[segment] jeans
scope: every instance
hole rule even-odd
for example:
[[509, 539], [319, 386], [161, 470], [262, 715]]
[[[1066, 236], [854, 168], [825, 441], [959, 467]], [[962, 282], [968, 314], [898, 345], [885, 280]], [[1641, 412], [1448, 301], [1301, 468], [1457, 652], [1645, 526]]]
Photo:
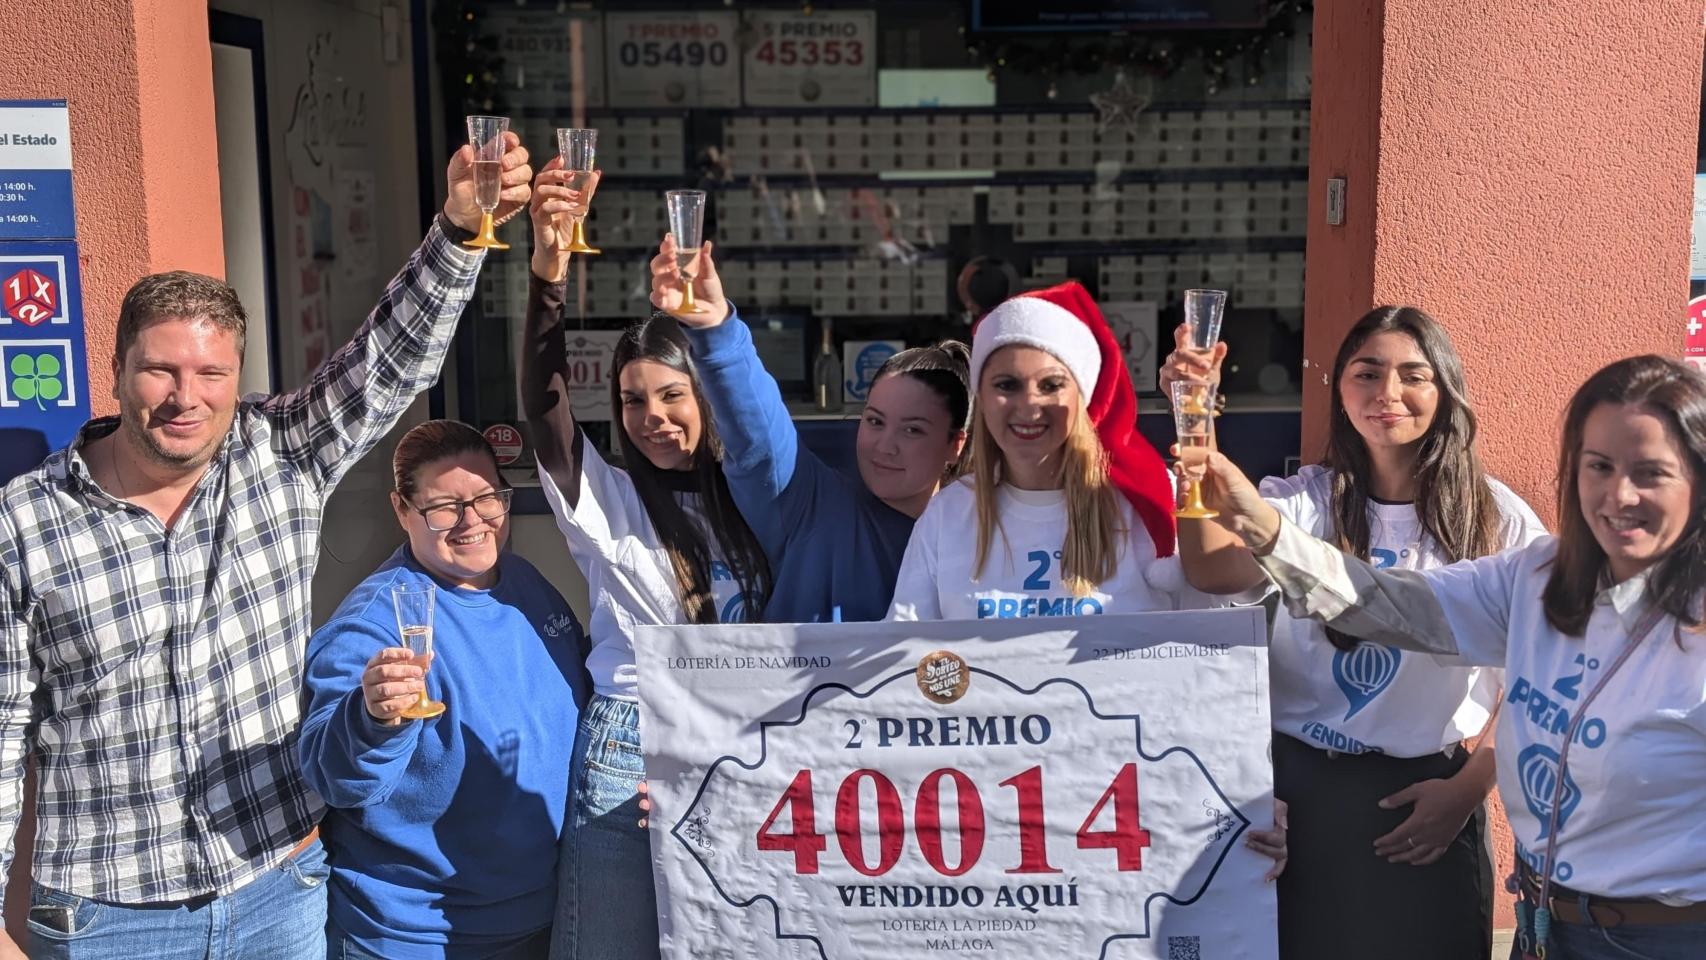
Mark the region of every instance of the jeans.
[[631, 702], [596, 695], [580, 717], [570, 773], [570, 793], [559, 862], [559, 889], [550, 960], [646, 960], [659, 957], [659, 940], [648, 831], [639, 827], [638, 786], [644, 776], [637, 706]]
[[[1706, 923], [1690, 923], [1667, 925], [1620, 925], [1608, 928], [1592, 924], [1566, 924], [1553, 920], [1546, 960], [1692, 960], [1701, 956], [1706, 939]], [[1511, 960], [1523, 960], [1519, 937], [1512, 949]]]
[[[32, 885], [27, 953], [34, 960], [130, 960], [142, 956], [164, 960], [325, 960], [326, 882], [329, 872], [324, 848], [318, 838], [303, 851], [229, 895], [179, 903], [148, 905], [127, 905], [102, 902]], [[58, 929], [48, 913], [37, 908], [64, 908], [67, 930]]]

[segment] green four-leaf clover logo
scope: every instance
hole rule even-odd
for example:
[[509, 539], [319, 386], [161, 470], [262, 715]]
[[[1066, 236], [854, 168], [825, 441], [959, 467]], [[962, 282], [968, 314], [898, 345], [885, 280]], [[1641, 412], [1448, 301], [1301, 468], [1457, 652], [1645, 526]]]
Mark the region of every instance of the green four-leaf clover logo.
[[46, 411], [43, 400], [52, 401], [57, 399], [64, 393], [64, 385], [60, 378], [62, 367], [60, 360], [52, 354], [15, 354], [8, 365], [11, 378], [9, 386], [12, 396], [20, 400], [34, 400], [39, 410]]

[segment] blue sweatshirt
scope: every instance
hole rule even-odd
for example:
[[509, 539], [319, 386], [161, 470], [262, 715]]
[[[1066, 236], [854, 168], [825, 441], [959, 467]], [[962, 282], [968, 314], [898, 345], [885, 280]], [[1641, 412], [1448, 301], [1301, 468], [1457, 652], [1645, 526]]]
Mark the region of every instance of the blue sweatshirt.
[[736, 503], [768, 556], [775, 583], [764, 619], [769, 622], [875, 621], [885, 617], [914, 520], [886, 505], [859, 482], [828, 466], [801, 445], [778, 386], [759, 361], [750, 331], [730, 306], [730, 317], [713, 329], [684, 328], [692, 346], [696, 368], [713, 411], [724, 448], [723, 468]]
[[[303, 776], [330, 806], [321, 827], [332, 870], [329, 891], [329, 916], [362, 950], [396, 960], [479, 957], [550, 924], [556, 899], [557, 842], [564, 819], [573, 741], [586, 690], [582, 629], [564, 599], [527, 561], [506, 552], [500, 556], [498, 583], [490, 590], [453, 589], [429, 577], [404, 545], [354, 590], [310, 641], [306, 665], [307, 705], [299, 736]], [[393, 583], [435, 583], [433, 661], [427, 675], [428, 694], [448, 706], [437, 718], [388, 727], [373, 719], [364, 706], [359, 678], [373, 654], [400, 641], [390, 595]]]

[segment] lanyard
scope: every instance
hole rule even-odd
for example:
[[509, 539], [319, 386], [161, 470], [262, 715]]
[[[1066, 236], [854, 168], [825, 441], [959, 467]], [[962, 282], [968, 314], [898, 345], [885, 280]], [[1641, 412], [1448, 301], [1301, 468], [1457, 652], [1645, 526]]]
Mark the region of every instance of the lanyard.
[[1556, 778], [1547, 820], [1547, 843], [1534, 922], [1535, 957], [1545, 958], [1550, 926], [1549, 896], [1558, 844], [1558, 823], [1566, 782], [1567, 761], [1570, 748], [1591, 704], [1612, 678], [1665, 615], [1663, 609], [1654, 604], [1630, 632], [1628, 641], [1615, 659], [1599, 677], [1578, 706], [1564, 734], [1564, 741], [1560, 750]]

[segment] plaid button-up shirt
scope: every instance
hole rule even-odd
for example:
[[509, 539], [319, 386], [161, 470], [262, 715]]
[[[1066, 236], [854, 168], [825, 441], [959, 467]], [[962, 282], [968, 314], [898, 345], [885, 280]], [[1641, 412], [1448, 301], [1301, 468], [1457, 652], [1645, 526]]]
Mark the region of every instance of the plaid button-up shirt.
[[310, 586], [317, 558], [323, 504], [342, 475], [389, 431], [415, 396], [436, 379], [482, 259], [449, 239], [436, 223], [354, 337], [294, 393], [242, 400], [230, 431], [173, 527], [98, 488], [79, 452], [85, 442], [116, 429], [116, 417], [90, 422], [73, 445], [6, 485], [0, 501], [0, 878], [12, 857], [26, 749], [39, 765], [34, 878], [47, 887], [115, 903], [167, 902], [231, 893], [280, 862], [317, 822], [324, 806], [298, 773], [297, 732], [303, 689], [302, 660], [310, 631]]

